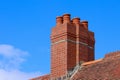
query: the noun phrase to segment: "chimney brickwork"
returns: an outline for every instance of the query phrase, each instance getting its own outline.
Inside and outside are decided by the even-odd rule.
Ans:
[[[74,18],[71,20],[70,14],[65,14],[62,16],[60,16],[56,18],[56,25],[53,29],[52,27],[51,40],[51,78],[53,79],[58,78],[67,74],[69,70],[73,69],[76,65],[80,63],[80,61],[84,61],[85,62],[89,61],[94,60],[94,43],[95,45],[94,33],[88,30],[88,22],[86,21],[80,21],[80,18]]]

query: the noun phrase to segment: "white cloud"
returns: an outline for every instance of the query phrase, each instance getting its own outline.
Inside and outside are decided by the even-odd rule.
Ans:
[[[29,73],[21,71],[20,70],[19,68],[22,66],[20,66],[25,60],[25,58],[28,54],[29,56],[29,53],[25,51],[23,51],[10,45],[0,45],[0,80],[27,80],[36,76],[38,76],[41,74],[39,73],[33,73],[35,72]]]
[[[40,75],[40,73],[27,73],[15,70],[14,72],[14,70],[10,71],[5,71],[7,70],[0,69],[0,80],[27,80],[36,76]]]
[[[28,52],[24,51],[21,50],[10,45],[0,45],[0,57],[1,55],[0,62],[0,68],[5,69],[9,69],[7,70],[14,69],[18,69],[19,68],[21,63],[25,61],[25,59],[24,59],[28,54]]]

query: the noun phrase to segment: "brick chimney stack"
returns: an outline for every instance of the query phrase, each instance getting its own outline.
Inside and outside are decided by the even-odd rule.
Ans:
[[[71,21],[70,14],[63,14],[65,15],[56,18],[56,28],[55,26],[52,30],[51,37],[51,78],[54,79],[59,78],[59,77],[67,75],[68,72],[72,69],[78,64],[82,61],[86,62],[89,61],[94,60],[94,43],[95,45],[94,33],[88,30],[88,22],[86,21],[80,22],[80,18],[73,18]]]

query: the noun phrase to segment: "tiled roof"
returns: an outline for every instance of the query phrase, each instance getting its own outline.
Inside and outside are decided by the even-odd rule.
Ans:
[[[115,53],[110,53],[105,56],[105,58],[103,58],[103,59],[99,61],[98,59],[98,61],[94,63],[94,60],[93,62],[89,62],[81,64],[84,66],[72,77],[72,79],[70,80],[120,80],[120,52],[113,52]]]
[[[46,75],[35,78],[29,80],[49,80],[50,79],[50,75],[48,74]]]

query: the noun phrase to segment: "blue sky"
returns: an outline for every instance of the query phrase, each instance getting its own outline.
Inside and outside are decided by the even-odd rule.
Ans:
[[[72,18],[75,17],[80,17],[82,21],[83,20],[88,20],[89,22],[89,29],[94,32],[95,32],[95,36],[96,42],[95,51],[96,59],[103,58],[105,54],[111,52],[115,51],[120,50],[120,36],[120,5],[120,1],[118,0],[66,0],[17,0],[1,0],[0,2],[0,75],[3,75],[3,76],[2,80],[8,80],[3,77],[9,72],[13,73],[11,74],[16,74],[15,70],[18,73],[17,78],[21,75],[26,74],[27,78],[26,79],[30,76],[34,77],[32,76],[48,73],[50,72],[50,38],[51,28],[55,26],[55,22],[56,16],[59,16],[64,14],[65,13],[70,13]],[[12,63],[12,67],[10,61],[16,61],[17,65]],[[14,52],[6,52],[6,50],[11,50]],[[2,70],[6,73],[4,74],[3,74]],[[10,64],[8,65],[6,67],[6,64]],[[10,56],[7,55],[12,55],[12,57]],[[15,77],[14,80],[16,80]],[[17,58],[16,56],[17,53]]]

